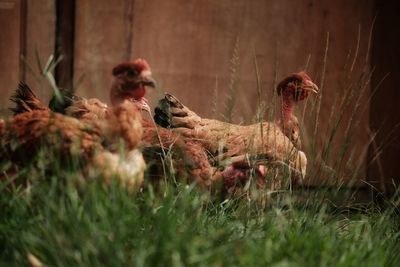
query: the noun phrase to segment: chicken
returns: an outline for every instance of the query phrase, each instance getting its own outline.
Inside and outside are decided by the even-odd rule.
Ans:
[[[256,155],[258,163],[255,167],[257,171],[260,165],[270,166],[266,169],[276,169],[276,166],[281,166],[287,164],[291,168],[293,177],[298,180],[305,176],[307,161],[304,152],[300,151],[299,126],[297,118],[292,114],[296,103],[307,98],[310,92],[317,92],[318,88],[304,72],[290,75],[277,85],[277,92],[281,97],[282,109],[281,116],[277,123],[267,122],[244,126],[227,123],[216,120],[202,118],[182,104],[176,97],[168,94],[159,103],[154,116],[156,122],[163,127],[168,127],[188,140],[193,140],[199,143],[204,149],[210,153],[219,161],[233,157],[234,161],[230,160],[230,166],[220,174],[222,179],[228,186],[240,180],[249,169],[254,166],[245,155]],[[247,167],[236,169],[238,165]],[[260,174],[265,171],[258,171]]]
[[[113,79],[109,94],[111,102],[113,106],[117,105],[125,100],[131,101],[139,109],[151,113],[145,96],[146,92],[146,87],[155,87],[156,83],[151,76],[151,70],[149,65],[144,59],[137,59],[135,60],[121,63],[114,67],[112,71]],[[65,114],[81,120],[94,120],[103,119],[106,112],[109,108],[106,104],[95,98],[87,99],[75,95],[68,91],[61,91],[62,100],[58,102],[56,97],[53,97],[49,104],[54,109]],[[141,120],[143,131],[141,143],[141,147],[144,151],[146,161],[161,161],[160,141],[159,136],[163,141],[163,149],[167,150],[175,140],[171,137],[170,139],[171,134],[166,131],[157,132],[154,123],[142,118]]]
[[[280,82],[277,87],[277,92],[280,97],[281,95],[281,112],[280,117],[278,121],[278,125],[282,132],[291,140],[293,144],[296,148],[301,149],[300,130],[300,126],[297,117],[293,113],[297,102],[304,100],[308,97],[310,93],[318,93],[318,87],[314,84],[309,76],[304,72],[298,72],[300,73],[295,73],[289,76]]]
[[[156,84],[154,80],[151,76],[151,70],[149,65],[144,59],[137,59],[131,61],[118,64],[112,71],[113,77],[112,85],[110,91],[110,99],[113,107],[127,100],[134,102],[137,107],[146,111],[150,111],[145,96],[147,86],[155,88]],[[86,99],[82,97],[78,96],[67,90],[60,89],[59,94],[54,94],[49,104],[49,108],[53,111],[72,116],[81,119],[94,119],[103,118],[105,110],[107,110],[108,106],[96,98]]]
[[[140,146],[143,151],[146,161],[150,167],[148,173],[151,179],[158,180],[165,175],[165,172],[174,173],[176,177],[188,176],[190,182],[197,181],[202,184],[211,177],[213,170],[210,165],[206,153],[196,148],[196,144],[192,142],[185,140],[168,130],[156,126],[154,122],[143,118],[141,121],[143,130],[143,133]],[[155,87],[156,83],[152,77],[151,69],[148,63],[142,59],[137,59],[132,61],[120,63],[112,70],[113,79],[110,91],[110,99],[113,106],[117,105],[127,99],[133,102],[137,107],[145,112],[151,113],[150,108],[145,97],[146,91],[146,87]],[[96,99],[86,99],[75,95],[68,91],[61,91],[62,100],[60,101],[53,97],[49,106],[54,110],[84,121],[103,119],[108,108],[107,105]]]
[[[120,64],[113,68],[112,73],[114,77],[111,88],[110,93],[110,99],[113,106],[117,105],[127,99],[134,101],[139,102],[146,111],[148,109],[147,100],[145,97],[146,91],[146,86],[155,87],[156,85],[155,80],[151,77],[152,73],[149,64],[145,60],[141,59],[137,59],[131,62],[125,62]]]
[[[89,171],[92,166],[98,169],[104,169],[103,175],[106,183],[110,183],[110,179],[114,175],[118,176],[123,184],[131,188],[139,187],[142,183],[145,164],[140,152],[136,149],[141,139],[142,131],[140,114],[135,106],[131,102],[127,101],[121,103],[111,109],[105,110],[103,119],[91,120],[81,120],[55,112],[44,106],[29,87],[22,82],[11,99],[16,105],[13,109],[15,115],[4,122],[1,137],[1,158],[10,160],[16,164],[21,165],[34,159],[39,150],[43,148],[49,149],[62,160],[68,162],[72,159],[79,158]],[[119,148],[122,141],[126,156],[122,156],[117,153]],[[128,163],[131,167],[125,168]]]
[[[165,172],[172,172],[177,177],[187,176],[190,182],[197,181],[202,184],[211,177],[213,170],[210,165],[205,151],[199,150],[193,142],[183,139],[174,133],[161,127],[157,127],[154,122],[146,119],[142,119],[143,135],[142,134],[141,146],[146,160],[152,167],[148,173],[151,179],[160,179],[160,177],[165,175]],[[114,77],[110,92],[110,100],[113,105],[117,104],[124,99],[128,99],[136,104],[140,109],[151,114],[150,108],[145,97],[146,91],[146,87],[155,87],[156,83],[152,77],[151,69],[148,63],[142,59],[138,59],[131,62],[125,62],[114,67],[112,73]],[[173,162],[168,162],[170,158]]]

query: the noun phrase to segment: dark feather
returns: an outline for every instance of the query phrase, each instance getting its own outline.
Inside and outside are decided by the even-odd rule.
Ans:
[[[60,113],[65,114],[65,109],[72,105],[75,101],[81,100],[81,97],[79,97],[73,94],[70,90],[61,89],[59,90],[61,97],[59,97],[55,95],[53,95],[49,102],[49,107],[52,111]]]
[[[170,107],[170,103],[164,98],[160,100],[159,99],[158,105],[155,109],[154,120],[156,123],[162,127],[166,128],[170,128],[172,123],[171,124],[172,115],[171,117]]]
[[[15,107],[10,108],[14,115],[35,110],[41,110],[45,109],[45,107],[37,97],[34,92],[30,89],[28,85],[23,82],[20,82],[17,89],[16,89],[14,93],[11,97],[10,100],[15,103]]]

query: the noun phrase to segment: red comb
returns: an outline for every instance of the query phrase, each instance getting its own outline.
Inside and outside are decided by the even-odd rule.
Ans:
[[[311,78],[303,71],[299,71],[301,72],[291,74],[291,75],[287,77],[279,83],[277,87],[276,87],[278,95],[281,95],[282,91],[287,85],[289,83],[298,80],[310,80],[311,82]]]
[[[114,67],[112,71],[112,75],[115,76],[129,69],[135,68],[138,72],[140,72],[144,70],[150,70],[150,67],[148,63],[143,59],[135,59],[135,60],[127,62],[124,62],[119,64],[115,67]]]
[[[136,59],[131,62],[131,64],[138,66],[139,69],[142,70],[150,70],[150,67],[148,63],[143,59],[139,59],[141,58],[137,59]]]

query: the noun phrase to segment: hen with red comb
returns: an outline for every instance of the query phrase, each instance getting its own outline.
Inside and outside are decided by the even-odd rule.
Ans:
[[[156,82],[152,77],[152,73],[149,64],[143,59],[138,59],[131,61],[122,63],[113,68],[112,72],[113,78],[110,94],[110,98],[112,105],[117,105],[127,99],[138,102],[139,106],[146,110],[150,109],[149,108],[145,96],[147,87],[156,87]]]
[[[239,184],[243,184],[243,177],[249,173],[248,168],[260,169],[260,164],[265,166],[274,173],[275,170],[290,167],[293,179],[298,181],[304,177],[306,171],[307,159],[304,152],[300,151],[299,128],[298,120],[293,113],[296,103],[307,98],[310,93],[318,93],[318,88],[307,74],[302,71],[288,76],[279,83],[276,89],[281,101],[281,113],[277,123],[271,122],[264,122],[246,126],[232,124],[216,120],[202,118],[185,106],[174,96],[167,94],[160,102],[156,109],[155,120],[160,126],[171,128],[173,132],[177,132],[189,140],[197,140],[202,146],[216,161],[215,166],[225,161],[226,172],[222,171],[220,178],[224,181],[231,181],[221,184],[229,186],[240,180]],[[253,157],[261,159],[255,165],[248,160]],[[237,168],[237,166],[250,166],[243,168]],[[242,163],[237,161],[247,161]],[[262,174],[257,173],[257,177]],[[266,179],[264,177],[257,178]]]
[[[278,84],[277,89],[277,94],[282,97],[280,98],[281,106],[281,112],[278,124],[282,131],[292,142],[297,148],[301,149],[300,132],[300,126],[298,120],[294,114],[294,110],[297,102],[304,100],[308,97],[310,93],[318,93],[318,87],[305,72],[298,72],[290,75],[284,79]]]

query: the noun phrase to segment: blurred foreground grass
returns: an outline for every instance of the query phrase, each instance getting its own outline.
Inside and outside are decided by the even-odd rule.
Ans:
[[[300,201],[296,192],[283,192],[267,198],[265,207],[261,208],[258,202],[243,198],[223,200],[204,192],[200,192],[193,186],[164,184],[146,185],[143,191],[132,194],[116,185],[107,188],[98,180],[93,179],[84,186],[77,186],[79,171],[56,171],[50,177],[43,172],[27,167],[16,176],[12,186],[6,178],[0,183],[0,266],[400,266],[400,222],[395,200],[388,201],[383,209],[371,204],[362,206],[338,207],[326,200],[327,192],[318,191],[312,196],[303,196]],[[20,178],[30,182],[25,186],[15,186]]]

